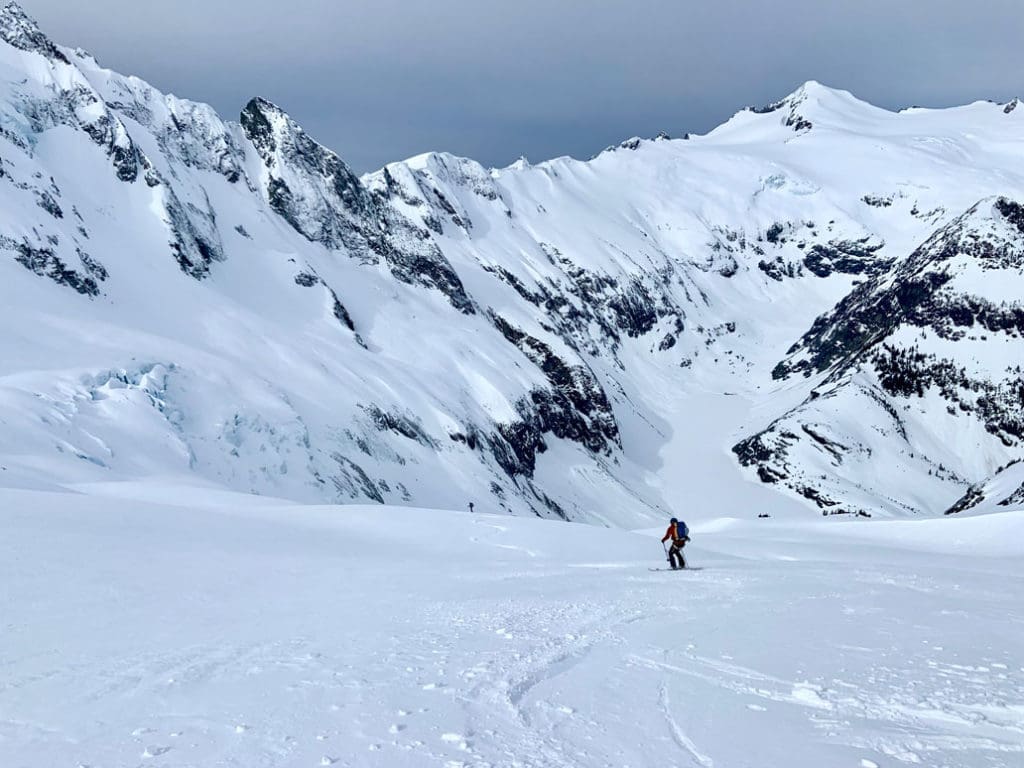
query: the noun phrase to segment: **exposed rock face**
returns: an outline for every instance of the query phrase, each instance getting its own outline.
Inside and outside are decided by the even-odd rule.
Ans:
[[[371,196],[358,179],[338,156],[315,142],[277,106],[263,99],[255,98],[241,112],[241,124],[247,138],[258,153],[267,171],[266,194],[271,208],[308,239],[332,249],[346,248],[371,251],[370,242],[380,237],[380,214]]]
[[[852,275],[873,275],[885,271],[892,261],[878,257],[877,253],[884,247],[884,243],[872,243],[865,237],[858,241],[833,241],[825,245],[818,244],[809,248],[803,263],[808,270],[819,277],[827,277],[836,272]]]
[[[68,60],[64,54],[39,28],[35,21],[29,17],[17,3],[9,2],[0,7],[0,39],[16,49],[29,52],[37,53],[49,59],[67,64]]]
[[[808,333],[791,349],[789,357],[776,368],[774,375],[779,379],[795,372],[822,372],[844,359],[856,356],[882,341],[901,325],[928,328],[941,337],[951,338],[962,337],[975,322],[993,332],[1017,330],[1020,307],[1012,304],[1000,307],[966,291],[954,279],[959,272],[974,268],[989,272],[997,270],[1018,273],[1024,268],[1024,232],[1021,228],[1021,205],[1004,198],[981,202],[940,230],[905,260],[857,287],[830,312],[818,318]]]
[[[620,447],[618,428],[608,397],[592,372],[583,365],[572,366],[557,356],[548,345],[516,328],[496,314],[491,319],[502,335],[543,371],[551,385],[551,389],[535,389],[519,403],[519,411],[529,438],[519,437],[516,453],[524,459],[525,474],[532,475],[534,451],[543,444],[543,434],[551,433],[560,438],[579,442],[594,453],[610,453],[612,447]]]
[[[84,295],[95,296],[100,293],[97,281],[106,279],[106,271],[99,265],[92,261],[84,254],[80,254],[84,269],[80,272],[70,268],[61,260],[51,248],[34,248],[26,242],[19,243],[3,236],[0,240],[0,248],[15,252],[17,262],[39,275],[47,277],[60,285],[65,285]]]
[[[382,257],[395,276],[404,282],[436,288],[446,295],[455,307],[470,314],[474,309],[457,275],[425,230],[419,229],[403,216],[373,195],[338,156],[313,140],[278,107],[257,97],[248,103],[241,115],[242,128],[263,162],[267,175],[265,193],[271,208],[308,239],[332,250],[344,250],[354,257],[373,264]]]
[[[236,136],[209,106],[164,95],[139,80],[110,79],[106,81],[107,91],[103,94],[111,110],[142,125],[152,133],[164,155],[188,168],[214,171],[233,183],[245,179],[245,150]],[[81,53],[75,62],[85,68],[98,69],[97,62]]]

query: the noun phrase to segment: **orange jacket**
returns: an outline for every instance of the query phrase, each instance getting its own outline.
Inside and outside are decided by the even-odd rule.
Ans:
[[[669,525],[665,535],[661,540],[662,544],[670,539],[674,541],[684,537],[677,535],[677,524],[674,523]]]

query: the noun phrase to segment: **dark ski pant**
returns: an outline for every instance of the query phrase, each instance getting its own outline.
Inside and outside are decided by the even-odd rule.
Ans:
[[[669,561],[673,569],[674,568],[685,568],[686,564],[682,552],[682,550],[685,545],[685,541],[681,541],[678,543],[673,543],[669,550]]]

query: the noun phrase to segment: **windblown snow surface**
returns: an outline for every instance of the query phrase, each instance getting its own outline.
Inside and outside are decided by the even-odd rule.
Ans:
[[[689,572],[650,572],[661,560],[660,530],[633,533],[559,521],[405,508],[296,506],[259,498],[178,485],[112,484],[64,492],[0,491],[2,615],[0,697],[0,762],[5,768],[151,766],[382,766],[583,766],[711,768],[869,768],[873,766],[1016,768],[1024,764],[1024,570],[1020,556],[1024,511],[917,521],[796,521],[694,518]]]

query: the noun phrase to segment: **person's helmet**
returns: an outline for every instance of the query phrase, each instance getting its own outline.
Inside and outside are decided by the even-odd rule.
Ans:
[[[674,524],[678,523],[678,522],[677,518],[673,517],[672,519],[671,517],[670,523]]]

